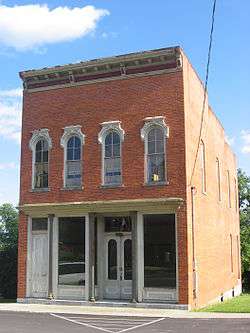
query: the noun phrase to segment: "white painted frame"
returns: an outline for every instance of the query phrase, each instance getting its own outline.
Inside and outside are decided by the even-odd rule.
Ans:
[[[123,182],[122,181],[123,177],[122,166],[122,144],[124,140],[125,132],[122,128],[121,126],[121,122],[119,121],[107,121],[109,122],[105,122],[101,123],[102,128],[98,135],[98,141],[102,146],[102,153],[101,151],[102,156],[102,160],[101,177],[102,186],[106,187],[110,187],[121,186]],[[116,132],[119,135],[120,139],[120,160],[121,178],[121,182],[119,183],[114,183],[106,184],[105,181],[105,172],[104,168],[105,164],[104,162],[105,158],[105,140],[107,135],[112,131]]]
[[[29,147],[32,152],[32,190],[38,190],[36,191],[43,190],[47,190],[49,187],[49,177],[50,171],[49,173],[50,157],[50,151],[52,147],[52,140],[49,134],[49,130],[45,128],[41,129],[35,130],[32,132],[32,136],[29,142]],[[42,139],[47,141],[48,145],[48,188],[35,188],[35,168],[36,150],[36,145],[40,139],[41,141]]]
[[[67,146],[68,142],[71,137],[75,136],[79,138],[81,142],[81,156],[80,160],[81,170],[81,183],[80,187],[82,187],[83,183],[83,162],[82,164],[83,158],[83,146],[85,143],[85,134],[82,133],[81,129],[82,125],[71,125],[73,126],[68,126],[64,128],[64,132],[61,138],[60,143],[61,146],[64,150],[64,157],[63,178],[63,187],[67,189],[79,188],[79,186],[67,186],[66,182],[67,174]]]
[[[172,300],[178,303],[179,299],[179,278],[178,269],[179,263],[178,242],[178,227],[177,214],[176,212],[162,211],[158,211],[146,212],[142,211],[137,213],[138,217],[137,222],[139,219],[141,224],[141,228],[140,232],[142,236],[142,237],[139,256],[143,258],[140,262],[140,266],[138,263],[138,267],[140,279],[139,283],[143,284],[142,285],[143,293],[143,301],[151,301],[145,297],[146,292],[152,292],[157,291],[157,289],[162,293],[163,292],[167,292],[168,290],[167,288],[148,288],[144,287],[144,219],[144,215],[151,215],[170,214],[174,214],[175,216],[175,239],[176,245],[175,243],[176,259],[176,290],[175,295],[176,293],[176,299]],[[162,301],[161,299],[157,300],[158,299],[153,299],[157,302],[158,301]]]
[[[154,185],[167,183],[167,168],[166,139],[169,138],[169,127],[166,125],[164,116],[156,116],[154,117],[148,117],[144,119],[144,125],[142,129],[141,130],[141,138],[143,142],[144,140],[144,183],[147,185]],[[148,178],[148,136],[149,132],[154,128],[159,128],[163,131],[164,141],[164,165],[165,179],[164,181],[156,182],[150,182]]]

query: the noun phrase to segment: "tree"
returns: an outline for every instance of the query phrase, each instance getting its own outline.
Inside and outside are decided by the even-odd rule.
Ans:
[[[241,250],[242,272],[243,280],[249,289],[249,281],[245,280],[249,280],[250,272],[250,177],[246,175],[247,174],[240,169],[238,171],[239,200],[240,216],[240,223],[241,245]]]
[[[0,206],[0,291],[2,295],[6,298],[16,298],[17,273],[17,252],[18,230],[18,213],[14,206],[7,203]]]

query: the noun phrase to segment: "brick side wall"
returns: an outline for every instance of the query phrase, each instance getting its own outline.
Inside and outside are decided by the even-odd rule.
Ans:
[[[184,115],[183,80],[181,71],[162,75],[120,80],[41,92],[31,93],[26,92],[24,96],[24,110],[23,115],[21,169],[21,186],[20,203],[68,202],[79,201],[171,197],[180,197],[185,200],[186,193],[185,186],[186,181],[185,176]],[[143,126],[145,117],[162,115],[166,117],[166,122],[170,129],[170,136],[167,142],[167,179],[170,185],[162,186],[144,186],[144,144],[140,137],[140,130]],[[122,145],[122,167],[124,188],[101,189],[101,146],[97,141],[98,134],[101,129],[100,123],[112,120],[120,120],[122,127],[125,131],[125,139]],[[84,189],[80,191],[63,191],[63,150],[60,146],[60,139],[63,133],[63,127],[71,125],[82,125],[82,131],[86,136],[85,144],[83,148],[83,183]],[[48,128],[54,146],[50,152],[49,167],[49,181],[50,191],[45,193],[31,193],[32,154],[28,147],[33,129]],[[179,261],[178,265],[179,283],[179,295],[180,303],[187,304],[188,299],[187,292],[187,255],[186,208],[184,204],[177,214],[178,228],[178,245]],[[20,224],[19,295],[25,295],[25,265],[26,245],[25,241],[26,221],[21,215]]]
[[[206,105],[202,137],[205,147],[206,169],[206,181],[207,187],[206,194],[202,193],[201,155],[199,154],[192,183],[190,184],[191,175],[198,141],[203,97],[203,87],[192,67],[184,55],[184,78],[185,100],[185,130],[186,134],[187,180],[188,184],[187,189],[188,239],[189,261],[189,303],[195,306],[202,306],[214,300],[222,294],[238,284],[239,266],[236,239],[239,234],[239,213],[236,207],[236,198],[238,193],[235,189],[234,183],[237,178],[235,157],[225,139],[225,133],[218,120],[210,108]],[[197,265],[197,298],[195,302],[192,293],[193,288],[192,269],[192,248],[191,185],[195,186],[197,191],[194,198],[195,236],[195,250]],[[221,193],[222,199],[219,203],[218,196],[218,186],[216,168],[216,158],[220,160],[221,182]],[[232,208],[229,208],[228,199],[227,170],[230,170],[231,196]],[[233,272],[231,272],[230,237],[232,233],[233,241]]]

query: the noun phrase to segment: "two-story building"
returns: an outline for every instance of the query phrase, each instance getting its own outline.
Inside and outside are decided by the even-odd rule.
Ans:
[[[112,300],[139,303],[159,304],[172,307],[193,308],[240,294],[241,288],[239,222],[237,182],[235,157],[225,139],[224,131],[208,104],[207,97],[203,114],[204,88],[196,73],[183,52],[178,46],[150,51],[141,52],[24,72],[20,73],[24,85],[23,102],[19,236],[18,302],[28,302],[36,299],[77,300],[83,302],[108,302]]]

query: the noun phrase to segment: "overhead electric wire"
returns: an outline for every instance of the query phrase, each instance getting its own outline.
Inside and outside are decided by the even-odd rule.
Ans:
[[[215,20],[215,16],[216,4],[217,0],[214,0],[213,5],[212,14],[212,18],[210,34],[209,41],[208,56],[207,60],[206,73],[205,83],[203,100],[202,109],[201,122],[200,126],[199,137],[197,147],[194,164],[190,180],[190,187],[192,184],[192,182],[198,157],[199,151],[200,141],[201,141],[203,125],[204,121],[205,109],[207,93],[208,80],[209,76],[209,71],[211,56],[213,37],[214,26]]]

